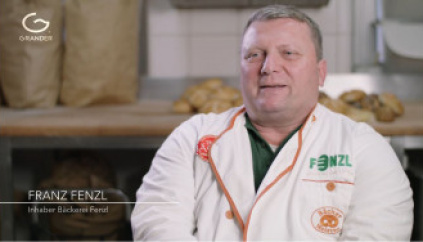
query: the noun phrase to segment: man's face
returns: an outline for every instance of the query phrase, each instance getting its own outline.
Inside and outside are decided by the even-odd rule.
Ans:
[[[311,109],[316,104],[318,97],[318,86],[323,84],[326,73],[326,62],[323,60],[317,61],[315,49],[311,36],[311,32],[307,24],[288,18],[281,18],[265,21],[255,22],[250,25],[243,38],[241,54],[241,87],[246,107],[248,112],[257,115],[260,113],[291,112],[295,113],[295,110]]]

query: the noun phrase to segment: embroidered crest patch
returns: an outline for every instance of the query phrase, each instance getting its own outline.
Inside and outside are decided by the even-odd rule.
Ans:
[[[312,213],[311,220],[312,226],[319,232],[327,234],[336,234],[341,232],[344,215],[342,211],[334,207],[328,207],[330,206],[326,207],[322,207],[317,209]]]
[[[212,135],[205,135],[207,136],[202,137],[198,143],[197,146],[197,155],[199,155],[202,160],[206,161],[208,160],[208,151],[210,147],[214,140],[216,140],[216,136]]]

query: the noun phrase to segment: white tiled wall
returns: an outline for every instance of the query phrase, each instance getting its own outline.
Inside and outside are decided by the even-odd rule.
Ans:
[[[239,49],[243,28],[249,16],[254,10],[250,9],[198,10],[183,10],[174,8],[168,0],[149,0],[148,5],[147,17],[148,29],[148,75],[155,77],[204,77],[208,76],[227,77],[239,76]],[[324,57],[328,62],[329,73],[344,72],[350,72],[352,60],[351,47],[352,25],[351,16],[352,2],[345,0],[330,0],[328,6],[318,9],[304,9],[320,26],[323,36]]]

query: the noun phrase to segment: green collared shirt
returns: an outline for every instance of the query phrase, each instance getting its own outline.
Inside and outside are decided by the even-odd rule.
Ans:
[[[281,143],[276,149],[277,150],[273,151],[269,144],[263,139],[257,130],[253,125],[248,116],[246,112],[245,115],[246,120],[245,127],[247,128],[250,141],[251,145],[253,166],[253,170],[255,183],[255,187],[256,191],[257,191],[269,168],[279,152],[293,135],[300,129],[302,125],[301,125],[291,132]]]

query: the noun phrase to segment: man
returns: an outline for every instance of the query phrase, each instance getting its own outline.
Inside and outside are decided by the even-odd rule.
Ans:
[[[322,58],[322,42],[318,26],[307,16],[295,8],[275,5],[260,9],[250,18],[244,32],[241,53],[241,84],[245,107],[235,108],[221,114],[198,115],[185,122],[172,133],[157,152],[150,170],[137,194],[137,203],[132,215],[132,225],[135,239],[140,240],[353,240],[410,240],[413,215],[412,193],[406,176],[392,149],[382,137],[366,124],[354,122],[346,117],[332,112],[318,104],[318,87],[323,85],[326,74],[326,62]]]

